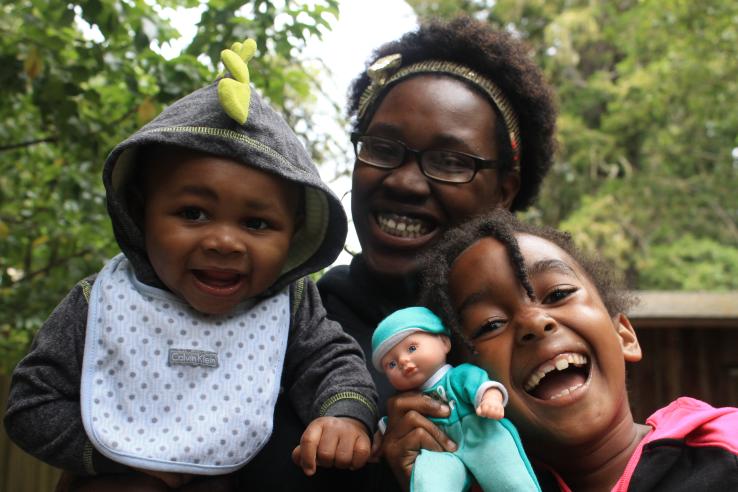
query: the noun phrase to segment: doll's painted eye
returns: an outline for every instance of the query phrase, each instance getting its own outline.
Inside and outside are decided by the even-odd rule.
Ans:
[[[415,352],[417,350],[417,346],[413,344],[408,347],[408,352],[411,353]]]

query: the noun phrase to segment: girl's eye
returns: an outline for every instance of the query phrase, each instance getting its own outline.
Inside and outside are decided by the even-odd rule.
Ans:
[[[415,345],[410,345],[408,348],[408,352],[412,353],[416,351],[417,350],[417,346]]]
[[[577,291],[578,287],[568,286],[566,287],[557,287],[551,291],[543,298],[542,302],[545,304],[553,304],[562,300],[568,297]]]
[[[269,224],[265,220],[258,218],[253,218],[245,221],[245,225],[248,229],[261,230],[268,228]]]
[[[390,361],[387,365],[388,369],[393,369],[398,366],[397,365],[396,361]]]
[[[186,207],[180,211],[179,214],[181,217],[188,221],[202,221],[207,219],[207,216],[203,210],[199,208],[195,207]]]
[[[492,337],[498,335],[504,328],[506,324],[506,320],[499,318],[493,318],[485,321],[473,335],[471,339],[473,340],[477,340],[481,338]]]

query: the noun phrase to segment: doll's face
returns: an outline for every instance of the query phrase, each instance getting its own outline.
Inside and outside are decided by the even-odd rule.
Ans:
[[[514,273],[504,244],[492,238],[481,239],[463,252],[452,265],[449,280],[451,298],[465,336],[474,346],[476,354],[469,356],[469,362],[479,365],[509,390],[509,401],[506,413],[536,450],[554,449],[557,445],[586,443],[605,436],[619,423],[629,418],[632,426],[625,385],[625,361],[639,361],[641,352],[633,329],[625,315],[610,316],[593,284],[578,263],[555,244],[536,236],[521,234],[517,237],[535,295],[536,301],[529,299]]]
[[[381,360],[381,366],[393,387],[401,391],[418,388],[445,364],[447,355],[450,349],[450,342],[447,336],[423,332],[414,332],[395,345]]]
[[[194,308],[203,313],[222,314],[231,311],[238,303],[262,293],[276,281],[287,259],[289,247],[297,222],[299,189],[294,185],[273,175],[228,159],[208,155],[180,152],[162,157],[147,174],[144,216],[146,248],[149,259],[159,278],[173,292],[183,298]]]

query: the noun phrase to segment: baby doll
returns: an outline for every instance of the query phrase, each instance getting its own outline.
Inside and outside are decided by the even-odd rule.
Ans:
[[[422,450],[415,462],[411,482],[411,491],[459,491],[468,489],[473,477],[485,492],[496,491],[541,491],[514,426],[504,417],[504,406],[507,401],[507,392],[504,386],[491,380],[483,369],[470,364],[464,364],[454,367],[446,363],[446,357],[451,347],[449,332],[437,316],[425,307],[410,307],[393,312],[379,324],[372,337],[372,362],[376,369],[385,373],[393,387],[401,391],[418,389],[430,397],[443,401],[450,407],[449,417],[433,419],[459,446],[454,453]]]

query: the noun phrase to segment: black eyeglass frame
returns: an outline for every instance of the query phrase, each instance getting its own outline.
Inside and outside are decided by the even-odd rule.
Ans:
[[[356,159],[367,165],[380,169],[395,169],[401,167],[407,160],[408,153],[414,156],[423,175],[430,179],[438,182],[454,184],[465,184],[473,181],[477,173],[481,169],[498,169],[502,167],[499,159],[486,159],[470,154],[458,151],[435,149],[418,150],[408,147],[404,142],[388,138],[362,134],[358,132],[351,132],[350,139],[353,145]],[[439,178],[428,174],[424,166],[422,156],[427,152],[443,152],[472,159],[474,163],[474,169],[469,179],[464,181],[455,181]],[[359,156],[358,147],[360,140],[365,138],[375,139],[396,144],[403,148],[403,153],[399,163],[393,166],[384,166],[362,160]]]

